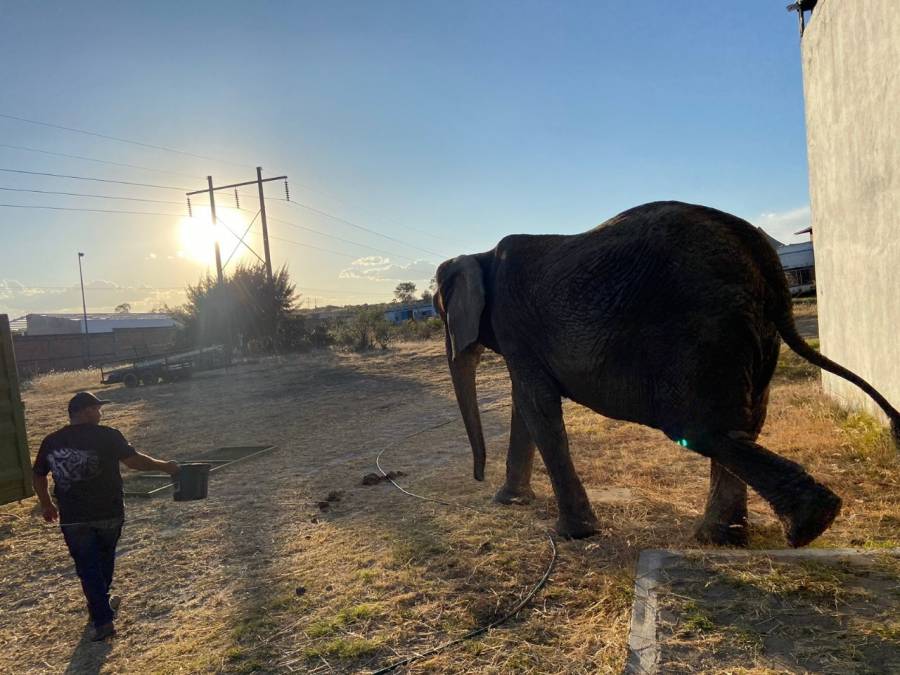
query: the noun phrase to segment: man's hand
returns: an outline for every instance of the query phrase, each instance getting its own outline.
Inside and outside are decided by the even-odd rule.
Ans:
[[[180,468],[179,464],[174,461],[169,461],[159,460],[139,452],[120,460],[127,466],[132,469],[140,471],[162,471],[175,477]]]
[[[42,514],[45,521],[49,523],[53,523],[57,520],[59,515],[56,506],[51,503],[50,504],[42,506]]]

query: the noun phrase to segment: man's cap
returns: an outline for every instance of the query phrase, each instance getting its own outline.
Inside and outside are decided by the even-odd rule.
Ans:
[[[113,401],[99,399],[92,392],[83,391],[75,394],[68,404],[68,411],[71,416],[84,409],[89,407],[107,404]]]

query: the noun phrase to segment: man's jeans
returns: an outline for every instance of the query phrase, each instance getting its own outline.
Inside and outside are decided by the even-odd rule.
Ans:
[[[75,564],[87,602],[92,622],[96,628],[109,623],[114,619],[114,613],[109,604],[109,590],[112,583],[114,569],[115,549],[121,533],[122,525],[121,519],[88,523],[66,524],[61,527],[65,541]]]

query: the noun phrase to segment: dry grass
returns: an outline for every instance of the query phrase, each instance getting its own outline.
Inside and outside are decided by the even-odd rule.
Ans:
[[[793,313],[794,317],[808,317],[817,316],[817,300],[814,296],[809,298],[795,298],[792,303]]]
[[[661,671],[668,673],[733,672],[736,667],[747,673],[788,672],[810,672],[846,675],[855,673],[890,672],[900,671],[900,625],[895,617],[900,587],[900,559],[894,556],[876,555],[864,558],[775,561],[764,556],[737,560],[698,556],[667,569],[660,606]]]
[[[0,537],[0,660],[19,673],[99,668],[104,672],[360,672],[428,648],[493,619],[523,596],[543,573],[549,556],[544,534],[555,518],[555,506],[545,471],[535,468],[536,503],[526,507],[500,507],[489,500],[503,482],[509,384],[502,360],[490,357],[478,373],[489,457],[486,483],[471,481],[471,459],[455,405],[440,343],[425,343],[364,356],[321,353],[262,362],[198,376],[191,382],[131,390],[109,387],[109,419],[141,449],[157,456],[183,458],[215,446],[276,443],[277,452],[214,476],[207,501],[178,504],[167,500],[131,501],[117,569],[117,591],[125,596],[118,636],[108,648],[81,642],[84,617],[79,589],[57,530],[38,524],[29,503],[2,508],[9,526]],[[412,665],[407,672],[488,673],[588,673],[620,671],[624,661],[635,561],[643,547],[693,547],[692,530],[706,497],[708,462],[652,430],[599,416],[567,403],[566,416],[575,461],[587,486],[627,488],[635,498],[628,502],[594,504],[603,533],[589,540],[559,543],[559,561],[548,586],[520,616],[486,636]],[[781,369],[773,389],[763,444],[800,462],[844,497],[844,512],[815,546],[898,546],[900,467],[870,426],[835,410],[820,394],[817,379]],[[25,392],[31,446],[62,421],[64,402],[76,388],[97,387],[88,374],[48,376],[32,383]],[[366,488],[359,483],[382,447],[384,469],[402,470],[409,489],[480,509],[476,513],[413,500],[384,483]],[[770,510],[755,496],[751,502],[752,547],[783,547],[781,532]],[[333,490],[343,490],[342,499],[321,512],[315,504]],[[406,440],[406,436],[448,420],[454,422]]]

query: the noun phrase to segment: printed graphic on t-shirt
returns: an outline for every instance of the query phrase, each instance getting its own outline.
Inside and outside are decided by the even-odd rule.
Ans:
[[[68,491],[74,483],[96,478],[101,473],[100,459],[97,453],[71,448],[58,448],[48,452],[48,460],[57,490],[64,492]]]

